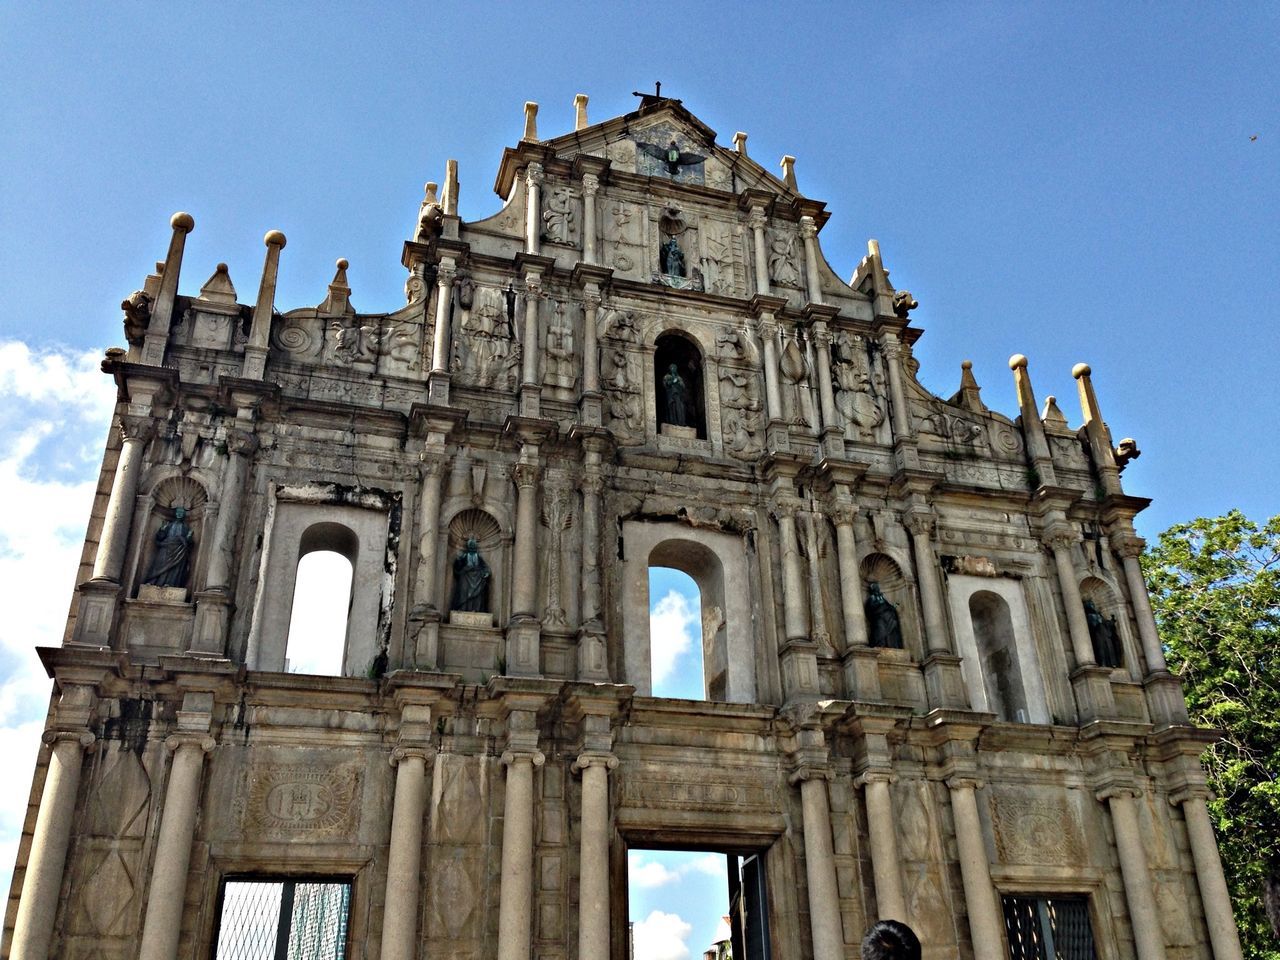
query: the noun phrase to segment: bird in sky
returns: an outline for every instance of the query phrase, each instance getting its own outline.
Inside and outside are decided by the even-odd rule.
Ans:
[[[1255,134],[1250,136],[1250,141],[1255,143],[1258,139],[1258,135]]]

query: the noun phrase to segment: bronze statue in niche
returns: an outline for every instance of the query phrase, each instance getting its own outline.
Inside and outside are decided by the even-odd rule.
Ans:
[[[868,586],[868,596],[864,606],[868,630],[869,646],[901,650],[904,646],[899,617],[894,605],[883,595],[878,581],[869,581]]]
[[[467,540],[464,548],[455,558],[453,562],[454,583],[450,603],[450,610],[469,612],[489,612],[489,584],[491,573],[489,566],[479,552],[477,540],[473,537]]]
[[[691,413],[688,387],[678,371],[677,365],[672,363],[663,379],[666,422],[676,426],[690,427],[694,425]]]
[[[174,518],[161,526],[155,535],[156,547],[142,584],[162,587],[185,587],[188,575],[191,548],[193,541],[193,532],[185,520],[187,510],[178,506],[174,510]]]
[[[1096,663],[1100,666],[1115,668],[1123,665],[1123,658],[1120,645],[1116,617],[1112,616],[1108,621],[1090,599],[1086,599],[1083,604]]]

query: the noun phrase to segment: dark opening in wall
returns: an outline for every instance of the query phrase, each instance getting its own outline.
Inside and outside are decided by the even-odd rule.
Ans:
[[[657,338],[654,362],[654,392],[658,427],[668,424],[693,428],[698,439],[707,439],[703,367],[701,352],[693,341],[678,333],[668,333]],[[682,404],[672,404],[669,378],[674,373],[683,384],[685,398]],[[677,423],[681,407],[685,410],[684,423]]]

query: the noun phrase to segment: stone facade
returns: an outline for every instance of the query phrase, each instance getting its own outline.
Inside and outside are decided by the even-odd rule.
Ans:
[[[865,928],[882,916],[913,923],[933,958],[1006,956],[1004,897],[1083,897],[1098,958],[1238,958],[1197,759],[1211,735],[1189,725],[1179,683],[1166,669],[1141,577],[1132,518],[1148,501],[1123,493],[1119,472],[1137,448],[1113,444],[1084,365],[1075,368],[1085,425],[1072,430],[1052,397],[1039,411],[1024,357],[1011,360],[1021,408],[1014,420],[986,408],[967,363],[953,398],[934,397],[917,382],[910,293],[893,288],[875,241],[846,284],[820,253],[826,206],[800,194],[791,157],[775,178],[748,156],[745,133],[728,149],[678,101],[650,95],[633,114],[591,126],[581,97],[576,131],[544,141],[528,104],[524,139],[504,152],[495,186],[503,208],[478,223],[459,220],[457,166],[428,190],[404,253],[406,305],[390,314],[361,314],[353,307],[343,260],[320,306],[276,312],[275,284],[285,237],[272,231],[255,302],[242,305],[224,265],[192,297],[178,293],[188,214],[175,214],[169,254],[125,305],[128,348],[107,351],[119,398],[63,646],[40,651],[56,685],[4,925],[6,958],[199,959],[213,956],[224,879],[239,876],[349,879],[348,957],[625,960],[627,848],[660,845],[755,855],[768,922],[762,957],[853,959]],[[284,673],[297,559],[315,548],[345,553],[355,570],[341,677]],[[682,568],[701,587],[706,701],[651,697],[647,569]],[[471,538],[491,571],[482,610],[451,610],[455,557]],[[178,506],[191,533],[179,584],[142,584]],[[1101,612],[1120,653],[1118,666],[1099,666],[1084,600]],[[688,403],[673,415],[665,374],[680,369]],[[876,645],[894,618],[902,645]],[[893,611],[868,605],[873,581]]]

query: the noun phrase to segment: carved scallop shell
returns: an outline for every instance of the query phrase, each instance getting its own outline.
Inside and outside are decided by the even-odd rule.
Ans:
[[[180,506],[194,515],[207,501],[207,495],[202,485],[192,478],[186,477],[171,477],[158,484],[153,492],[153,498],[158,505],[171,510]]]
[[[483,510],[474,508],[462,511],[454,517],[449,526],[449,535],[451,546],[458,549],[470,538],[475,538],[482,552],[496,548],[501,541],[501,528],[495,519]]]

